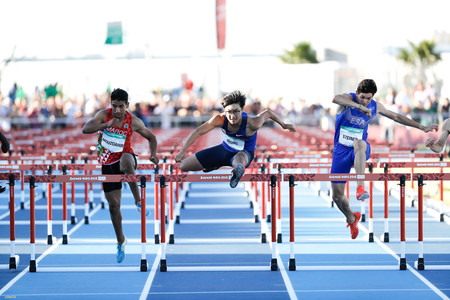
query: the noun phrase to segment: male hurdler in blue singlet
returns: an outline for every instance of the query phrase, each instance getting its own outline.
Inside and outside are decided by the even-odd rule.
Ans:
[[[370,145],[367,141],[367,135],[368,125],[373,119],[377,113],[398,123],[408,126],[417,128],[425,132],[438,129],[438,124],[433,124],[424,126],[402,115],[398,114],[386,109],[382,104],[372,99],[378,88],[372,79],[365,79],[360,82],[355,93],[336,95],[333,100],[333,103],[340,105],[336,120],[333,155],[331,173],[349,173],[353,164],[356,173],[360,174],[364,173],[365,167],[365,163],[370,157],[371,150]],[[332,181],[332,199],[347,219],[348,227],[350,226],[352,240],[356,238],[359,232],[358,227],[358,223],[361,216],[359,212],[353,213],[349,205],[349,201],[344,193],[346,181]],[[363,200],[371,196],[364,190],[364,181],[358,181],[356,196],[357,200]]]
[[[224,97],[221,103],[224,108],[224,112],[215,116],[197,128],[191,133],[175,158],[175,162],[181,162],[179,167],[183,172],[201,170],[208,172],[224,166],[231,166],[234,168],[230,183],[231,188],[236,187],[240,179],[244,174],[245,168],[249,166],[254,156],[257,134],[257,129],[258,131],[269,118],[277,123],[286,131],[294,132],[296,128],[291,124],[285,124],[278,116],[268,109],[265,110],[254,117],[249,117],[246,113],[242,111],[245,105],[246,97],[240,91],[236,91]],[[219,145],[202,150],[190,156],[185,159],[187,149],[193,144],[198,137],[218,127],[222,129],[223,142]]]

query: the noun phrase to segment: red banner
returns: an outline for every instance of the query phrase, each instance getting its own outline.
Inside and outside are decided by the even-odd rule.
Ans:
[[[221,50],[225,49],[226,33],[226,0],[216,0],[216,17],[217,39],[217,48]]]

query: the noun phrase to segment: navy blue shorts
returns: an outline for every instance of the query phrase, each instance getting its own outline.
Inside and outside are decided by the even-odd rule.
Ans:
[[[120,160],[110,165],[102,165],[102,174],[126,174],[120,170]],[[122,189],[122,183],[120,182],[104,182],[103,185],[103,189],[105,193],[110,192],[114,190],[118,190]],[[133,155],[133,156],[135,163],[134,167],[136,171],[137,166],[137,162],[136,155]]]
[[[333,150],[331,174],[340,174],[338,173],[346,174],[350,173],[350,171],[354,164],[355,155],[353,147],[350,147],[339,144],[336,144]],[[370,159],[371,149],[370,144],[366,140],[366,160]],[[333,183],[346,183],[346,181],[330,181]]]
[[[225,166],[232,166],[232,161],[234,157],[238,152],[232,152],[226,149],[220,144],[216,146],[202,150],[196,153],[195,152],[196,157],[204,169],[210,169],[217,168]],[[248,158],[248,164],[245,166],[248,167],[252,161],[254,157],[254,151],[241,150],[246,154]]]

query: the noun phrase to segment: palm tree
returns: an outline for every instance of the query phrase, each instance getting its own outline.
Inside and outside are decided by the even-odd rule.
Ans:
[[[279,58],[285,63],[291,64],[314,63],[318,63],[316,55],[316,51],[312,48],[310,42],[301,42],[293,46],[295,47],[293,50],[284,50],[284,54]]]
[[[435,43],[436,42],[432,41],[425,40],[418,43],[417,45],[410,41],[408,41],[409,46],[410,50],[406,48],[400,48],[398,53],[397,59],[404,62],[406,66],[410,67],[410,77],[416,77],[417,80],[423,80],[426,78],[425,74],[427,70],[428,70],[439,61],[441,60],[440,54],[435,51]],[[434,78],[435,83],[436,81],[436,77],[434,72],[432,70],[432,75]]]

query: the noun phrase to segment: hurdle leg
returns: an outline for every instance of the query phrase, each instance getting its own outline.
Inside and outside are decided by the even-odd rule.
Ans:
[[[289,267],[289,271],[295,271],[296,269],[295,254],[295,225],[294,221],[295,219],[294,215],[295,211],[294,200],[294,176],[290,175],[289,178],[289,208],[290,212],[289,216],[290,234],[290,254]]]
[[[20,204],[21,209],[25,209],[25,198],[24,183],[24,179],[23,181],[24,176],[24,172],[25,171],[21,170],[21,206]]]
[[[154,238],[155,244],[159,244],[159,228],[160,224],[159,217],[159,189],[158,184],[156,181],[154,184]]]
[[[166,191],[165,178],[163,175],[160,180],[161,196],[161,251],[160,268],[160,272],[167,272],[166,251],[166,231],[165,224],[166,226],[165,217],[165,213]]]
[[[401,241],[401,253],[399,265],[399,269],[402,270],[406,270],[407,268],[405,252],[406,245],[405,228],[405,177],[403,174],[400,178],[400,219],[401,225],[400,223]]]
[[[370,181],[369,186],[369,191],[370,195],[369,200],[369,232],[368,241],[370,242],[374,242],[373,222],[373,183],[374,182]]]
[[[281,221],[281,182],[279,181],[277,181],[277,207],[278,207],[276,216],[276,220],[277,224],[276,223],[277,229],[277,243],[282,243]]]
[[[425,268],[424,264],[423,249],[423,184],[423,175],[420,174],[418,177],[418,244],[419,250],[418,257],[418,261],[415,262],[415,268],[419,270],[424,270]]]
[[[62,239],[63,237],[62,243],[64,244],[68,244],[68,240],[67,223],[67,184],[68,183],[64,182],[62,184],[63,203],[63,234]]]
[[[381,237],[382,240],[387,243],[388,241],[389,243],[389,231],[388,212],[388,196],[389,198],[388,189],[388,182],[386,181],[384,181],[384,236]]]
[[[145,176],[141,176],[141,230],[141,258],[140,271],[145,272],[149,269],[148,268],[146,257],[146,181]]]
[[[17,269],[17,268],[19,261],[19,256],[15,255],[15,189],[14,191],[15,185],[15,181],[14,174],[10,174],[9,176],[10,194],[9,204],[10,212],[10,250],[9,269]],[[22,180],[23,182],[23,178],[22,176]]]
[[[37,268],[36,259],[35,235],[35,178],[31,176],[30,181],[30,249],[30,260],[29,271],[32,272],[36,272]]]
[[[262,192],[261,197],[261,221],[262,219],[261,226],[261,243],[266,243],[266,234],[264,231],[264,226],[263,222],[266,218],[265,205],[265,191],[264,182],[261,182],[261,188]]]
[[[47,244],[49,245],[53,244],[52,225],[52,182],[48,183],[48,186],[47,191],[48,189],[47,196],[47,206],[48,204],[47,211]]]
[[[278,270],[278,266],[276,254],[277,250],[277,235],[276,220],[271,221],[272,245],[272,252],[271,267],[271,271],[276,271]],[[270,188],[271,192],[271,202],[272,212],[276,217],[276,212],[277,212],[275,195],[276,193],[276,179],[275,175],[272,175],[271,178]]]

